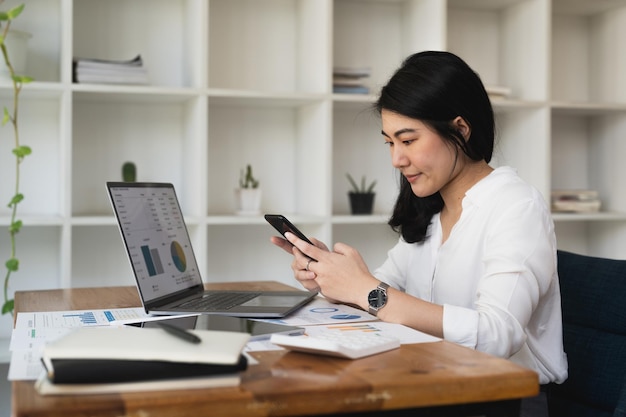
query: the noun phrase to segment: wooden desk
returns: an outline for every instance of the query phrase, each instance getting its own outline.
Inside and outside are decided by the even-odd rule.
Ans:
[[[239,387],[198,390],[89,396],[39,396],[31,381],[13,381],[13,416],[94,416],[151,416],[290,416],[358,412],[361,416],[370,411],[388,410],[392,415],[398,415],[392,410],[418,408],[429,415],[487,415],[512,416],[519,413],[519,399],[538,394],[538,375],[507,361],[443,341],[435,343],[404,345],[399,349],[353,361],[284,351],[258,352],[251,354],[260,361],[244,373]],[[15,296],[15,312],[80,310],[135,307],[140,305],[135,287],[113,287],[17,292]],[[246,288],[283,289],[287,286],[273,282],[245,283]],[[241,288],[241,284],[232,283],[209,286],[213,288]]]

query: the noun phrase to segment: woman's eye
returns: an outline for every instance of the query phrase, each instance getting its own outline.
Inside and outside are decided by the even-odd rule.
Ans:
[[[405,140],[401,142],[405,145],[409,145],[415,141],[415,139],[411,139],[409,140]]]
[[[388,147],[392,147],[393,146],[393,142],[391,141],[384,141],[384,144],[388,146]]]

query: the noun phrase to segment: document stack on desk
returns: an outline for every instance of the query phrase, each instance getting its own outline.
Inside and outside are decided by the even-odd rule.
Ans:
[[[36,382],[36,389],[41,395],[58,394],[94,394],[105,393],[235,386],[240,382],[240,372],[246,369],[247,361],[242,352],[250,337],[247,333],[195,330],[176,330],[122,326],[118,327],[88,327],[80,328],[45,346],[42,358],[46,371]]]

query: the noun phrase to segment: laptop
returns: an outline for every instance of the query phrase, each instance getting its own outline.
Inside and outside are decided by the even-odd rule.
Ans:
[[[173,183],[106,182],[108,193],[135,278],[139,294],[146,313],[153,315],[199,314],[217,314],[240,317],[261,318],[281,318],[295,311],[313,299],[317,293],[299,290],[287,291],[241,291],[205,290]]]

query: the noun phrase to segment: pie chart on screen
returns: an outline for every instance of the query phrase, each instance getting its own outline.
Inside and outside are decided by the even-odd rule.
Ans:
[[[173,241],[170,246],[171,254],[172,259],[175,266],[180,272],[184,272],[186,269],[186,258],[183,250],[181,246],[177,241]]]

